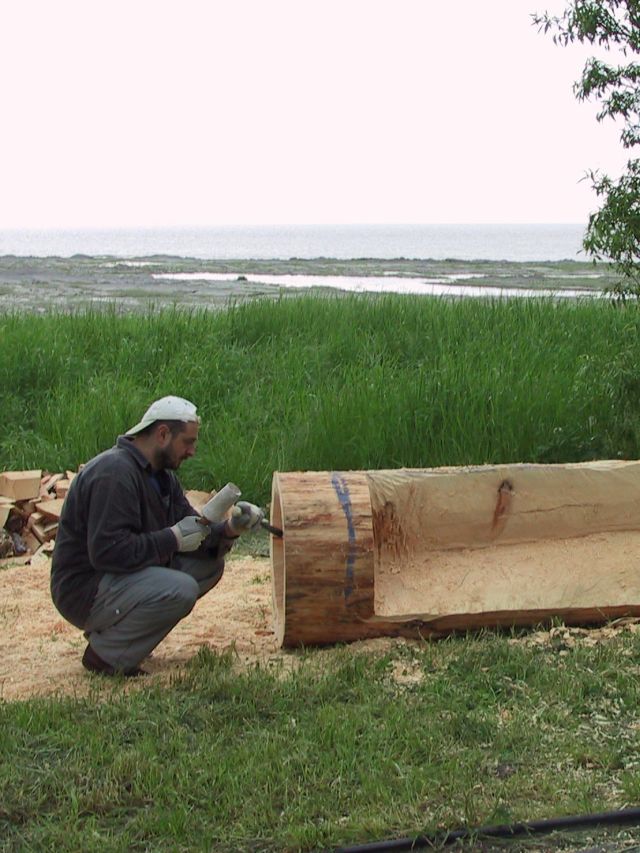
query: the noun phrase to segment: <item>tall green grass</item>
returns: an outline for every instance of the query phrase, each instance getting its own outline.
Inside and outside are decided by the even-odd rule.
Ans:
[[[211,487],[232,480],[257,501],[267,501],[273,470],[329,470],[527,461],[580,461],[594,458],[639,456],[640,438],[640,314],[596,301],[559,303],[542,300],[442,300],[400,296],[303,297],[293,300],[250,302],[222,312],[155,310],[143,315],[122,315],[116,309],[41,316],[0,315],[0,386],[3,427],[0,440],[0,468],[45,467],[51,469],[71,468],[112,444],[116,436],[137,421],[152,399],[172,392],[197,402],[203,418],[199,454],[180,471],[185,486]]]

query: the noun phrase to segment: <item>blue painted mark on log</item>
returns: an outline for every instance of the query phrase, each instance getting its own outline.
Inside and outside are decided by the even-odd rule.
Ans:
[[[332,484],[346,518],[348,531],[348,550],[346,564],[346,574],[344,592],[345,601],[349,598],[353,591],[354,581],[354,569],[356,557],[356,536],[349,490],[346,480],[337,473],[335,471],[332,475]]]

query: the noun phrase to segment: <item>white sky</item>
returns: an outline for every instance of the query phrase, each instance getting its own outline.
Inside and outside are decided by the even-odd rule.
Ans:
[[[590,167],[616,173],[627,159],[613,124],[595,122],[596,104],[577,104],[572,89],[588,53],[584,48],[559,48],[531,24],[531,13],[564,10],[563,0],[237,0],[11,0],[0,7],[0,68],[3,125],[0,137],[0,228],[306,223],[584,222],[597,203],[584,174]]]

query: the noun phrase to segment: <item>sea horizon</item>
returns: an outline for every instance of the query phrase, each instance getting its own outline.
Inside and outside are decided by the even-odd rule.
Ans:
[[[37,257],[70,257],[84,255],[97,257],[138,258],[157,256],[218,260],[247,259],[270,260],[334,258],[339,259],[397,259],[505,261],[525,262],[537,261],[590,260],[581,247],[586,224],[544,223],[444,224],[303,225],[222,226],[54,229],[0,229],[0,256]]]

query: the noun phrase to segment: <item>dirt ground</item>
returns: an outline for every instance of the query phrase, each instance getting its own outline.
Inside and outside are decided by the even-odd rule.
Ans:
[[[85,695],[97,680],[84,670],[80,662],[86,642],[81,632],[63,620],[53,606],[49,593],[50,560],[42,554],[29,565],[10,567],[0,571],[0,700],[10,701],[39,696],[67,694],[77,696]],[[169,680],[204,644],[219,652],[233,646],[239,660],[248,662],[290,656],[278,648],[271,626],[271,585],[269,559],[248,557],[228,560],[223,578],[217,587],[197,603],[192,613],[177,626],[144,663],[143,667],[156,679]]]

